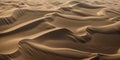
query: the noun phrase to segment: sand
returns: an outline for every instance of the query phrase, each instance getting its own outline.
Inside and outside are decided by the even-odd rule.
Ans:
[[[69,0],[71,1],[63,0],[60,1],[56,0],[53,1],[49,0],[40,0],[42,1],[36,0],[35,1],[29,0],[24,1],[14,0],[15,1],[7,0],[1,0],[0,3],[0,54],[0,60],[120,60],[120,43],[120,24],[119,20],[120,12],[118,6],[120,6],[119,4],[119,0],[118,2],[114,1],[116,3],[112,3],[113,1],[106,1],[108,0],[102,1],[103,0],[97,1],[95,0],[91,1],[87,0],[83,1],[75,1]]]

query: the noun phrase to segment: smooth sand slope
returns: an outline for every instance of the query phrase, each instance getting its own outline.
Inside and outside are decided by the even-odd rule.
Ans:
[[[59,5],[55,8],[46,5],[53,5],[47,2],[46,3],[48,4],[44,5],[37,5],[39,4],[33,5],[23,2],[14,2],[10,1],[12,2],[1,2],[0,5],[1,6],[0,11],[0,60],[120,60],[119,47],[120,49],[120,30],[120,24],[119,19],[120,13],[118,9],[114,9],[110,7],[103,5],[97,5],[81,2],[76,1],[72,1],[64,2],[63,4]],[[50,8],[48,9],[42,9],[42,7],[46,8]]]

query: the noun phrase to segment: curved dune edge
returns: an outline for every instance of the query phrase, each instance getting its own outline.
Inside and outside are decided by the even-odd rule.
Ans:
[[[8,17],[6,13],[5,16],[0,17],[0,26],[1,24],[0,33],[0,37],[5,37],[2,39],[3,41],[6,36],[9,36],[13,34],[13,36],[15,36],[17,40],[21,40],[18,43],[19,48],[15,51],[10,52],[12,53],[6,54],[0,54],[0,60],[120,60],[119,47],[119,41],[113,41],[112,39],[114,39],[114,35],[118,35],[115,39],[115,40],[119,40],[119,32],[120,34],[119,28],[120,22],[118,22],[120,17],[119,16],[119,11],[107,8],[105,8],[105,6],[96,5],[92,5],[76,1],[69,1],[54,10],[50,10],[22,9],[15,9]],[[21,38],[20,39],[21,35],[17,35],[20,36],[17,38],[15,35],[17,30],[18,32],[18,34],[22,34],[22,32],[26,32],[29,34],[31,34],[29,29],[25,29],[28,31],[20,31],[19,30],[23,29],[24,30],[25,27],[31,28],[32,27],[28,27],[37,23],[35,22],[40,22],[36,25],[39,26],[40,26],[41,23],[43,23],[42,27],[44,31],[41,32],[42,29],[38,30],[36,29],[40,27],[36,27],[32,26],[33,29],[31,29],[33,34],[32,35]],[[97,13],[93,14],[89,13],[90,10],[97,11]],[[111,39],[107,39],[104,42],[103,40],[105,39],[102,38],[108,38],[105,36],[109,36],[109,34]],[[75,26],[76,24],[76,28],[74,29],[78,29],[77,31],[73,31]],[[84,10],[89,12],[83,12],[82,13],[82,8]],[[51,25],[46,27],[46,25],[49,25],[49,23],[54,25]],[[116,46],[114,46],[113,42],[115,42]],[[112,44],[110,48],[109,43],[111,43]],[[53,46],[51,45],[55,45],[58,44],[58,46]],[[86,25],[91,25],[86,27],[85,28]],[[96,40],[101,40],[97,42]],[[106,45],[107,46],[104,46],[102,45]],[[81,48],[86,47],[83,49]],[[102,44],[99,44],[101,43],[102,41]],[[90,50],[90,51],[87,50],[91,49]],[[81,11],[78,10],[80,10],[81,8]],[[26,17],[23,16],[28,16]],[[21,20],[26,20],[24,21]],[[102,51],[99,50],[104,50]],[[18,20],[18,24],[17,22]],[[97,25],[98,23],[98,27]],[[100,27],[99,25],[100,23]],[[98,46],[97,44],[98,42]],[[61,46],[62,44],[62,48]]]
[[[111,58],[109,57],[108,60],[110,59],[113,60],[111,59],[115,60],[113,59],[120,59],[116,56],[119,56],[119,54],[119,53],[118,53],[117,53],[117,49],[118,51],[119,52],[118,48],[119,49],[120,44],[118,43],[119,41],[119,33],[120,35],[119,30],[119,22],[117,22],[112,24],[100,26],[87,26],[82,29],[82,28],[78,30],[80,31],[77,31],[78,33],[84,29],[86,31],[84,33],[87,35],[85,37],[89,36],[87,37],[92,36],[89,38],[91,38],[90,42],[88,39],[87,43],[89,46],[92,42],[92,44],[97,46],[97,45],[102,48],[103,51],[105,49],[102,47],[110,48],[111,50],[112,51],[110,52],[115,51],[114,54],[112,53],[113,55],[113,58],[111,55]],[[94,39],[97,35],[99,36],[103,36],[101,37],[97,37],[95,41]],[[107,38],[108,40],[107,35],[110,39],[108,41],[104,38]],[[105,55],[105,56],[109,56],[111,54],[107,54],[109,55]],[[98,38],[103,38],[103,40],[102,40]],[[115,41],[112,40],[116,39],[115,40]],[[116,38],[111,38],[114,37]],[[107,59],[106,57],[104,58]],[[117,54],[118,54],[118,55],[115,55]],[[115,37],[116,36],[118,37]],[[100,40],[102,41],[99,41]]]
[[[17,25],[11,28],[4,30],[0,32],[1,34],[10,32],[22,27],[31,23],[41,20],[45,19],[47,17],[44,17],[40,18],[28,21]]]
[[[17,25],[18,26],[12,27],[12,28],[3,31],[3,32],[0,33],[7,33],[7,32],[13,31],[13,30],[17,29],[23,26],[33,22],[37,20],[29,21],[31,21]],[[38,20],[38,19],[37,19]]]
[[[70,6],[68,7],[73,6],[77,6],[85,8],[93,9],[98,8],[103,8],[105,7],[100,5],[96,6],[97,5],[91,5],[86,3],[75,1],[69,1],[65,3],[60,6]]]
[[[74,12],[74,13],[79,15],[79,14],[84,16],[90,16],[90,15],[94,15],[94,14],[89,14],[89,12],[88,11],[90,11],[90,10],[99,10],[105,8],[105,6],[96,6],[96,5],[91,5],[86,3],[78,2],[78,1],[69,1],[65,3],[58,8],[57,8],[58,10],[63,10],[63,11],[66,11],[64,13],[66,13],[68,11]],[[77,10],[74,10],[74,9],[82,9],[88,12],[88,13],[85,12],[81,10],[81,11],[78,10],[78,11]],[[73,10],[72,9],[73,9]],[[91,13],[92,13],[92,12]]]
[[[91,20],[91,17],[89,18],[90,17],[82,18],[81,16],[81,21],[83,19],[84,20],[88,20],[86,19],[90,20],[89,19]],[[15,28],[11,27],[13,28],[3,31],[3,33],[4,33],[12,29],[14,30]],[[63,16],[59,14],[57,14],[60,16]],[[97,18],[96,16],[96,19],[99,19],[99,17]],[[92,18],[94,18],[93,16]],[[19,14],[18,13],[18,15],[19,15]],[[11,16],[11,18],[12,18],[12,17]],[[104,17],[103,18],[104,20]],[[70,17],[70,19],[71,19],[71,18]],[[101,18],[100,17],[100,19],[101,19]],[[6,23],[7,23],[7,22],[6,21]],[[9,24],[9,23],[8,22],[8,24]],[[16,29],[17,29],[18,28],[16,28]],[[2,32],[1,31],[1,33],[2,33]]]
[[[0,30],[8,29],[15,26],[12,25],[16,25],[19,24],[23,22],[27,22],[25,21],[29,20],[27,21],[32,20],[43,17],[44,15],[48,13],[54,12],[56,11],[50,10],[37,10],[23,9],[15,9],[15,11],[13,11],[12,15],[7,17],[2,17],[0,18],[1,20],[0,21],[1,25],[1,29]],[[27,19],[25,18],[30,17]],[[42,13],[41,14],[41,12],[42,12]],[[25,16],[25,17],[24,18],[24,16]],[[30,18],[31,18],[31,19],[30,20]],[[21,21],[21,22],[20,23],[20,21]]]
[[[35,49],[36,51],[36,49],[41,51],[45,53],[46,55],[46,53],[54,56],[55,55],[59,56],[60,58],[60,56],[70,58],[74,59],[72,58],[77,59],[84,59],[82,58],[89,59],[97,59],[95,58],[99,59],[97,58],[102,59],[109,59],[107,60],[111,59],[115,60],[113,59],[119,59],[120,54],[119,56],[119,54],[107,55],[108,54],[104,55],[106,54],[101,55],[103,54],[99,55],[99,52],[97,55],[96,53],[94,54],[90,53],[90,57],[88,52],[78,51],[73,49],[65,48],[52,48],[36,43],[32,42],[35,40],[31,41],[32,40],[22,40],[21,42],[20,40],[19,46],[20,44],[20,48],[22,48],[24,53],[25,53],[25,50],[23,50],[27,48],[28,50],[26,51],[27,55],[29,51],[29,48],[31,48],[31,47]],[[47,33],[52,32],[52,31],[62,29],[60,28],[55,28],[57,29],[52,29],[41,34],[41,36]],[[15,56],[12,54],[17,54],[15,53],[7,55],[2,55],[3,57],[1,58],[5,57],[9,58],[8,57],[12,59],[12,56],[11,55]],[[63,53],[67,53],[67,55],[65,54]],[[27,44],[28,48],[26,46]],[[77,52],[78,55],[76,55]],[[35,38],[37,38],[36,36]],[[79,54],[80,52],[80,56]]]
[[[38,44],[39,46],[36,45],[37,45],[31,42],[29,43],[30,40],[28,41],[28,40],[23,40],[19,42],[19,46],[20,46],[20,48],[22,48],[24,53],[25,52],[24,49],[26,49],[27,47],[25,47],[27,45],[33,48],[36,50],[37,49],[38,50],[39,49],[40,51],[42,51],[42,52],[46,52],[47,54],[57,55],[62,57],[71,58],[73,59],[75,58],[75,59],[83,59],[83,58],[88,58],[92,56],[96,56],[96,53],[95,54],[92,54],[87,52],[78,51],[73,49],[69,49],[69,48],[58,48],[57,50],[56,48],[51,48],[40,44],[40,45]],[[51,30],[49,30],[42,33],[41,36],[50,32],[52,32],[56,30],[59,30],[60,29],[61,30],[61,28],[55,28],[55,29],[51,29]],[[13,54],[8,54],[7,56],[6,54],[2,54],[2,55],[5,55],[3,57],[6,56],[7,57],[8,56],[9,57],[10,56],[10,58],[13,57],[11,55],[15,56],[13,54],[17,54],[18,52],[17,51],[14,53]],[[39,35],[40,36],[40,34],[36,34],[36,35],[34,35],[34,38],[37,38],[37,35]],[[67,55],[66,54],[63,54],[68,51],[68,54]],[[64,29],[62,28],[63,31]],[[77,53],[78,55],[75,54]],[[69,56],[68,54],[70,54]],[[30,37],[29,38],[30,39]],[[26,52],[27,53],[27,51]],[[84,54],[86,54],[84,55]],[[35,36],[36,36],[36,37]],[[33,38],[32,38],[33,39]],[[28,42],[27,42],[28,41]],[[29,47],[28,47],[29,48]],[[19,51],[19,50],[18,50]],[[34,51],[33,51],[34,52]],[[81,55],[82,54],[82,55]],[[75,56],[74,56],[75,55]]]
[[[72,20],[77,21],[105,21],[106,18],[106,20],[109,19],[105,17],[95,16],[84,17],[80,16],[70,15],[58,13],[54,13],[53,15],[61,17]]]
[[[41,18],[35,19],[27,22],[25,23],[20,24],[9,29],[3,31],[0,33],[4,33],[12,31],[21,27],[35,21],[36,20],[41,20],[46,18],[47,17],[43,17]],[[51,19],[54,15],[59,16],[65,18],[73,20],[72,18],[71,17],[70,18],[68,14],[68,16],[66,15],[58,13],[51,14],[53,15],[52,17],[51,15]],[[89,20],[87,21],[92,20],[90,16],[90,19],[89,17],[83,18],[81,16],[81,19],[79,18],[77,19],[73,19],[77,21],[79,21],[79,20],[80,19],[80,22],[82,19],[82,21],[85,20],[85,21]],[[96,17],[95,17],[95,21],[97,19],[99,19],[99,16],[98,18]],[[77,15],[76,17],[78,17]],[[93,16],[92,18],[94,18]],[[70,15],[71,16],[73,15]],[[103,18],[104,20],[104,17]],[[102,18],[100,18],[100,19],[101,19]],[[100,20],[98,20],[98,21],[99,21]]]
[[[38,35],[45,31],[52,29],[56,28],[54,27],[56,26],[51,25],[47,22],[41,21],[37,21],[39,22],[33,22],[33,23],[23,27],[14,31],[8,33],[0,34],[0,39],[1,37],[0,43],[1,41],[0,48],[0,53],[7,53],[15,51],[18,47],[17,46],[18,44],[17,43],[22,40],[25,39],[34,38],[34,35],[37,36],[35,35],[40,36]],[[8,46],[6,46],[7,43]],[[14,37],[16,38],[11,38]],[[4,47],[6,48],[1,48]],[[7,42],[4,42],[5,41]]]

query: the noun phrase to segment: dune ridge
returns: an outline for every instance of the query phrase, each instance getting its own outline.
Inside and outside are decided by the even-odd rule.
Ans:
[[[9,3],[4,4],[5,2],[0,4],[2,6],[6,5],[6,7],[2,12],[2,8],[0,11],[0,38],[0,60],[119,60],[120,58],[119,50],[120,46],[119,42],[120,24],[119,19],[120,17],[119,10],[108,7],[104,5],[97,5],[76,1],[69,1],[67,2],[62,4],[55,8],[47,6],[48,9],[39,9],[38,5],[31,5],[25,3],[21,3],[21,5],[20,5],[14,2],[14,3],[9,2]],[[23,5],[27,5],[27,7],[21,7],[22,4]],[[50,6],[52,4],[46,3]],[[5,9],[8,8],[8,4],[10,9]],[[46,8],[45,6],[44,5],[42,6]]]

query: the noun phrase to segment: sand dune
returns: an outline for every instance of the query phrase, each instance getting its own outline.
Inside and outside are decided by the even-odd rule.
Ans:
[[[98,5],[99,6],[91,5],[86,3],[77,2],[77,1],[70,1],[70,2],[69,1],[60,6],[58,9],[61,9],[62,10],[65,11],[64,13],[66,13],[66,10],[68,10],[74,12],[75,13],[76,12],[77,13],[77,12],[83,14],[85,13],[85,14],[89,14],[90,13],[90,14],[96,14],[96,12],[98,12],[100,9],[104,8],[105,6],[100,6]],[[88,13],[86,13],[84,11],[88,12]],[[94,8],[92,9],[92,8]],[[78,10],[76,11],[76,10]],[[61,7],[62,7],[62,8]],[[74,11],[75,10],[75,11]],[[94,11],[93,10],[94,10]]]
[[[85,31],[86,31],[90,34],[88,35],[89,34],[85,35],[88,36],[90,35],[91,36],[92,34],[93,38],[93,39],[87,43],[89,47],[92,43],[93,46],[98,46],[102,48],[101,52],[103,50],[104,52],[104,48],[107,49],[112,49],[106,52],[111,53],[112,53],[112,50],[115,54],[119,48],[119,46],[120,46],[118,42],[119,42],[119,22],[117,22],[112,24],[101,26],[87,26],[85,29],[84,27]],[[81,29],[80,28],[78,33],[81,33],[79,32],[83,30],[82,29]]]
[[[43,17],[44,18],[43,16],[48,13],[50,13],[55,11],[48,11],[48,10],[45,11],[45,10],[29,10],[29,9],[17,9],[17,10],[15,9],[15,10],[10,17],[5,17],[4,19],[3,17],[1,18],[1,24],[2,25],[0,30],[1,30],[1,33],[9,32],[11,29],[14,30],[32,22],[33,21],[39,20],[39,17],[41,19],[40,17]],[[10,22],[7,21],[10,21]],[[43,12],[41,13],[41,12]],[[25,22],[23,23],[23,22]],[[2,32],[2,31],[4,31]],[[37,18],[38,18],[38,19]],[[11,23],[10,23],[11,22]],[[19,26],[19,27],[18,26]]]
[[[108,7],[107,5],[102,4],[102,5],[89,3],[89,0],[87,3],[78,1],[68,1],[63,3],[57,4],[57,2],[56,1],[57,6],[51,3],[46,1],[41,1],[36,2],[26,1],[28,0],[24,1],[1,1],[0,4],[0,55],[0,60],[119,60],[120,58],[119,50],[120,46],[120,41],[119,35],[120,31],[120,21],[119,23],[120,16],[119,18],[120,14],[119,8]]]
[[[0,34],[0,38],[2,39],[0,41],[1,41],[1,45],[0,45],[1,46],[1,53],[2,51],[8,51],[3,49],[9,49],[9,51],[14,50],[13,48],[17,47],[17,44],[20,40],[29,38],[31,36],[38,33],[54,28],[56,28],[48,23],[49,23],[45,22],[45,20],[39,20],[40,21],[33,22],[29,24],[19,28],[19,29],[16,29],[16,30],[12,31],[11,32],[5,33],[4,34]],[[4,45],[9,43],[10,45],[9,46],[11,46],[11,48],[8,48],[8,46]],[[13,37],[15,37],[14,39]],[[6,41],[5,43],[4,41]],[[4,48],[2,48],[4,46]],[[45,26],[43,27],[43,26]],[[25,34],[23,35],[23,34]],[[17,34],[16,34],[17,33]],[[15,45],[14,44],[15,44]],[[14,45],[14,46],[13,46]]]
[[[68,49],[71,47],[68,48],[65,48],[65,45],[63,49],[62,47],[63,47],[62,45],[61,48],[58,48],[59,47],[61,46],[57,46],[56,44],[56,46],[58,49],[54,48],[50,47],[52,48],[45,46],[47,47],[43,46],[46,45],[51,46],[53,46],[51,44],[49,45],[49,44],[50,43],[49,40],[46,40],[47,39],[53,39],[51,40],[56,39],[58,39],[59,42],[58,42],[60,45],[60,40],[62,39],[59,39],[64,37],[64,39],[69,40],[65,42],[65,40],[62,40],[61,43],[64,42],[68,44],[70,41],[71,40],[72,43],[73,42],[79,43],[76,41],[72,41],[73,40],[75,40],[75,37],[70,36],[71,38],[70,40],[69,35],[68,38],[66,34],[71,34],[72,33],[68,30],[64,29],[60,29],[60,30],[58,29],[54,30],[53,30],[49,33],[45,33],[39,37],[35,38],[35,40],[33,40],[33,42],[30,40],[24,40],[19,42],[20,48],[21,49],[17,51],[20,51],[20,53],[26,53],[27,55],[25,55],[26,57],[31,55],[28,54],[29,50],[29,49],[34,48],[36,49],[32,51],[33,53],[34,54],[35,52],[40,53],[40,56],[42,56],[41,53],[42,55],[43,50],[45,52],[47,52],[45,53],[44,54],[43,52],[43,57],[44,55],[45,54],[45,57],[34,58],[37,59],[47,59],[45,58],[50,56],[47,56],[46,57],[46,53],[49,54],[54,56],[58,55],[59,57],[55,59],[62,59],[60,58],[65,59],[75,60],[73,59],[77,60],[80,60],[84,58],[88,58],[94,56],[96,56],[96,53],[92,54],[87,52],[84,52],[72,49]],[[60,36],[62,37],[56,37],[58,36],[54,37],[54,33],[55,35],[57,33],[61,33]],[[8,54],[8,58],[10,55],[10,59],[13,59],[17,57],[12,58],[11,55],[13,55],[14,54],[10,54],[9,56]],[[48,44],[46,44],[44,43],[48,41],[49,42]],[[62,36],[63,34],[64,32],[65,34],[64,35],[66,36]],[[25,51],[26,47],[28,50],[26,50],[26,52]],[[19,52],[17,52],[13,53],[16,54]],[[37,54],[34,55],[32,55],[38,57],[35,55]],[[45,37],[49,36],[48,37],[48,38]],[[56,43],[51,43],[53,44],[54,44]],[[31,48],[29,48],[30,45]],[[28,60],[30,59],[28,58],[27,58]],[[44,44],[44,45],[43,45],[40,44]],[[68,53],[67,55],[65,54]],[[78,55],[75,54],[77,53]],[[43,39],[43,43],[42,41]],[[27,47],[28,45],[28,49]],[[21,50],[22,48],[22,52]],[[75,55],[73,55],[74,53]],[[6,54],[5,56],[7,56]],[[24,58],[23,56],[22,58]],[[34,59],[33,57],[32,59]],[[49,60],[48,58],[47,60]],[[66,33],[65,32],[66,30]],[[74,49],[74,46],[73,47]],[[41,51],[38,51],[39,50]]]
[[[96,5],[91,5],[86,3],[75,1],[69,1],[65,3],[60,6],[76,6],[80,7],[93,9],[98,8],[103,8],[105,7],[100,5],[96,6],[98,5],[94,6]]]

